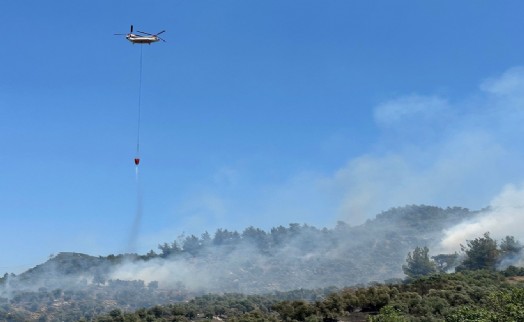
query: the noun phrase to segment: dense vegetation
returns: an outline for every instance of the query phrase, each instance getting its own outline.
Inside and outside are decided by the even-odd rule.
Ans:
[[[133,313],[125,313],[119,310],[115,310],[106,315],[96,318],[100,322],[125,321],[186,321],[215,318],[230,321],[407,321],[476,321],[481,322],[494,321],[524,321],[524,285],[521,279],[509,281],[506,275],[513,275],[510,271],[500,272],[479,270],[448,274],[437,274],[412,280],[406,283],[392,284],[381,284],[359,288],[346,288],[330,294],[319,300],[293,300],[277,301],[278,297],[271,295],[263,296],[232,294],[202,296],[185,303],[180,303],[163,306],[156,306],[149,309],[141,309]],[[524,273],[523,269],[517,270],[520,274]]]
[[[437,265],[435,261],[428,256],[429,251],[428,247],[416,247],[413,252],[409,252],[403,269],[408,278],[396,283],[377,284],[367,287],[347,288],[334,292],[319,300],[308,299],[276,301],[279,297],[271,296],[249,296],[234,294],[199,297],[187,303],[182,303],[129,313],[114,311],[109,314],[98,318],[97,321],[188,321],[198,319],[211,319],[233,321],[374,321],[448,321],[452,322],[467,321],[489,322],[506,321],[524,321],[524,269],[512,266],[501,272],[495,269],[510,258],[520,257],[523,246],[513,236],[508,236],[499,243],[490,237],[488,232],[481,237],[467,241],[466,246],[461,246],[464,253],[460,264],[457,254],[443,254],[436,256],[437,260],[453,258],[457,265],[458,273],[446,274],[442,268],[448,265]]]

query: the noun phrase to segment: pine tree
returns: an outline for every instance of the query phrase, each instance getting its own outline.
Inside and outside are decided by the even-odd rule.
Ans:
[[[436,265],[428,256],[429,249],[426,247],[416,247],[413,253],[409,252],[406,260],[407,264],[402,266],[403,272],[410,278],[417,278],[435,273],[437,272]]]

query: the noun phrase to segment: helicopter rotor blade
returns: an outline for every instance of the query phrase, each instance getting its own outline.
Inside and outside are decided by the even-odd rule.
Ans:
[[[130,28],[130,33],[133,33],[133,25],[131,25]]]
[[[156,34],[154,35],[158,36],[158,35],[163,33],[167,30],[162,30],[164,31],[159,32]]]
[[[147,35],[153,36],[155,35],[145,32],[139,31],[137,30],[138,33],[146,34]]]

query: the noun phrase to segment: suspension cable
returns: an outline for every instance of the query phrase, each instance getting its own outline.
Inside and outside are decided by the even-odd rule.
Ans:
[[[139,67],[140,71],[139,74],[139,82],[138,103],[138,113],[137,134],[137,158],[141,157],[140,156],[140,133],[141,113],[141,98],[142,78],[142,59],[143,55],[142,54],[142,50],[143,46],[141,44],[140,46],[140,62]]]

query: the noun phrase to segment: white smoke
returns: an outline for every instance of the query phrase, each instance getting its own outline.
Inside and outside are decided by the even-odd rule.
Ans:
[[[482,236],[485,232],[489,232],[491,237],[495,239],[500,240],[506,236],[513,236],[518,240],[524,240],[524,232],[521,225],[524,221],[524,185],[517,186],[513,185],[507,185],[499,195],[494,198],[490,204],[489,210],[483,212],[477,217],[469,221],[459,224],[445,231],[445,236],[441,243],[442,251],[450,253],[459,250],[460,244],[464,244],[466,240],[471,240]]]
[[[377,105],[374,111],[375,122],[382,134],[381,138],[368,153],[352,159],[329,179],[343,194],[339,202],[339,218],[349,222],[369,218],[383,210],[407,204],[429,204],[443,207],[460,206],[475,209],[484,208],[505,185],[524,181],[524,126],[524,68],[518,67],[508,70],[500,76],[483,81],[477,91],[457,101],[434,95],[422,95],[412,94],[395,98]]]
[[[211,284],[211,276],[208,268],[198,264],[189,260],[165,260],[161,258],[148,261],[131,262],[117,266],[114,272],[110,275],[110,279],[117,280],[143,280],[146,284],[157,280],[162,288],[173,288],[177,282],[183,282],[183,285],[193,290],[198,290],[208,288]]]

